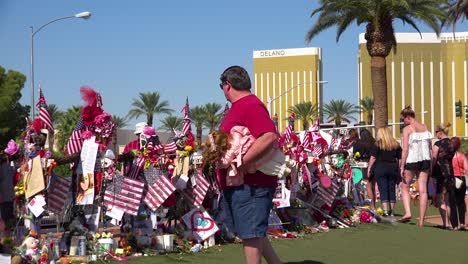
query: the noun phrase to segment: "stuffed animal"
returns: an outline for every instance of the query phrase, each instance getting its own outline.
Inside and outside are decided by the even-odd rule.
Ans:
[[[25,248],[25,256],[28,260],[29,261],[37,261],[38,257],[38,255],[40,255],[39,247],[38,245],[39,241],[36,238],[32,237],[27,237],[23,242],[21,245],[22,248]]]
[[[228,135],[221,131],[215,131],[210,134],[208,140],[205,144],[205,149],[203,153],[203,165],[210,163],[216,163],[219,168],[224,169],[228,169],[228,176],[226,179],[227,186],[238,186],[243,184],[243,175],[237,171],[237,168],[242,165],[242,157],[246,154],[248,150],[254,143],[255,139],[247,128],[242,126],[234,126]],[[255,163],[250,165],[246,170],[249,173],[254,173],[258,170],[267,175],[282,177],[290,173],[290,169],[287,167],[285,155],[283,153],[279,148],[274,148],[273,150]]]
[[[116,169],[115,160],[115,156],[112,150],[108,149],[105,154],[103,159],[101,161],[101,165],[104,170],[104,179],[107,180],[112,180],[115,174]]]

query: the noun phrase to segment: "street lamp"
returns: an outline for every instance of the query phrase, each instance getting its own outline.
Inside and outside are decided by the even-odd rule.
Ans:
[[[270,95],[267,100],[268,106],[268,111],[270,114],[271,116],[272,104],[273,102],[289,92],[294,89],[300,86],[306,84],[313,83],[315,82],[308,82],[304,83],[300,83],[293,86],[277,96],[273,98]],[[319,110],[320,102],[320,92],[321,86],[319,85],[324,84],[329,82],[327,81],[317,81],[317,83],[319,86],[318,88],[317,99],[318,104],[317,105]]]
[[[35,106],[34,91],[35,93],[34,84],[34,36],[41,30],[45,27],[57,21],[66,19],[75,18],[87,19],[91,17],[91,13],[89,11],[85,11],[85,12],[78,13],[74,15],[70,16],[63,17],[52,20],[41,26],[35,31],[34,30],[33,26],[29,27],[31,28],[31,36],[30,34],[31,42],[31,53],[30,63],[31,85],[31,93],[32,91],[31,100],[31,120],[33,120],[35,115],[35,109],[34,104]]]

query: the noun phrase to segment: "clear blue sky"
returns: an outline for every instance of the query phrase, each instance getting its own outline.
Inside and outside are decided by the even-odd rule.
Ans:
[[[79,1],[61,0],[0,0],[0,66],[24,73],[28,79],[23,90],[22,104],[30,104],[30,26],[38,27],[55,18],[71,15],[84,11],[93,12],[90,20],[70,19],[51,24],[35,36],[35,84],[41,82],[46,99],[63,110],[73,105],[82,105],[78,88],[83,85],[89,85],[102,93],[105,111],[123,117],[129,110],[132,98],[136,98],[139,92],[158,91],[161,95],[179,115],[188,95],[191,107],[211,102],[226,103],[218,85],[220,72],[230,65],[242,65],[252,72],[252,50],[294,48],[310,46],[323,48],[324,80],[329,81],[324,87],[324,100],[344,99],[357,104],[357,60],[358,34],[366,28],[354,26],[343,34],[339,43],[335,42],[336,32],[334,28],[323,32],[309,44],[304,43],[305,35],[314,20],[308,16],[317,6],[317,0],[246,0],[228,1],[214,0],[192,1],[187,0],[157,1],[151,0],[129,1],[117,0],[109,1],[83,0]],[[412,28],[396,23],[397,31],[413,32]],[[467,32],[468,26],[465,22],[456,29]],[[138,121],[144,121],[145,117],[128,122],[131,127]],[[421,26],[422,31],[428,31],[427,27]]]

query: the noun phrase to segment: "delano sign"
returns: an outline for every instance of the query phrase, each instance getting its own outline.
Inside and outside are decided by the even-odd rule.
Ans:
[[[281,57],[295,56],[312,55],[316,55],[320,56],[321,54],[320,48],[312,47],[311,48],[307,48],[287,49],[263,50],[255,51],[253,53],[253,58],[262,58]]]

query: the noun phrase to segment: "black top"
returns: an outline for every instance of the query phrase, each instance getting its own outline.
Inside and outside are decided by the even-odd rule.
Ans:
[[[391,150],[384,150],[379,148],[378,146],[374,145],[374,146],[371,151],[371,156],[375,157],[376,159],[376,163],[397,163],[397,160],[401,159],[402,150],[400,146],[399,145],[397,149]]]
[[[366,141],[362,140],[358,140],[354,142],[353,141],[352,147],[353,145],[353,154],[359,152],[360,156],[360,158],[355,158],[359,161],[361,161],[368,162],[369,160],[371,155],[371,151],[373,144],[373,142]]]
[[[453,173],[452,160],[454,156],[455,152],[454,147],[449,138],[445,138],[436,142],[435,144],[438,148],[437,158],[436,163],[434,167],[433,176],[436,177],[450,178],[453,177]]]

